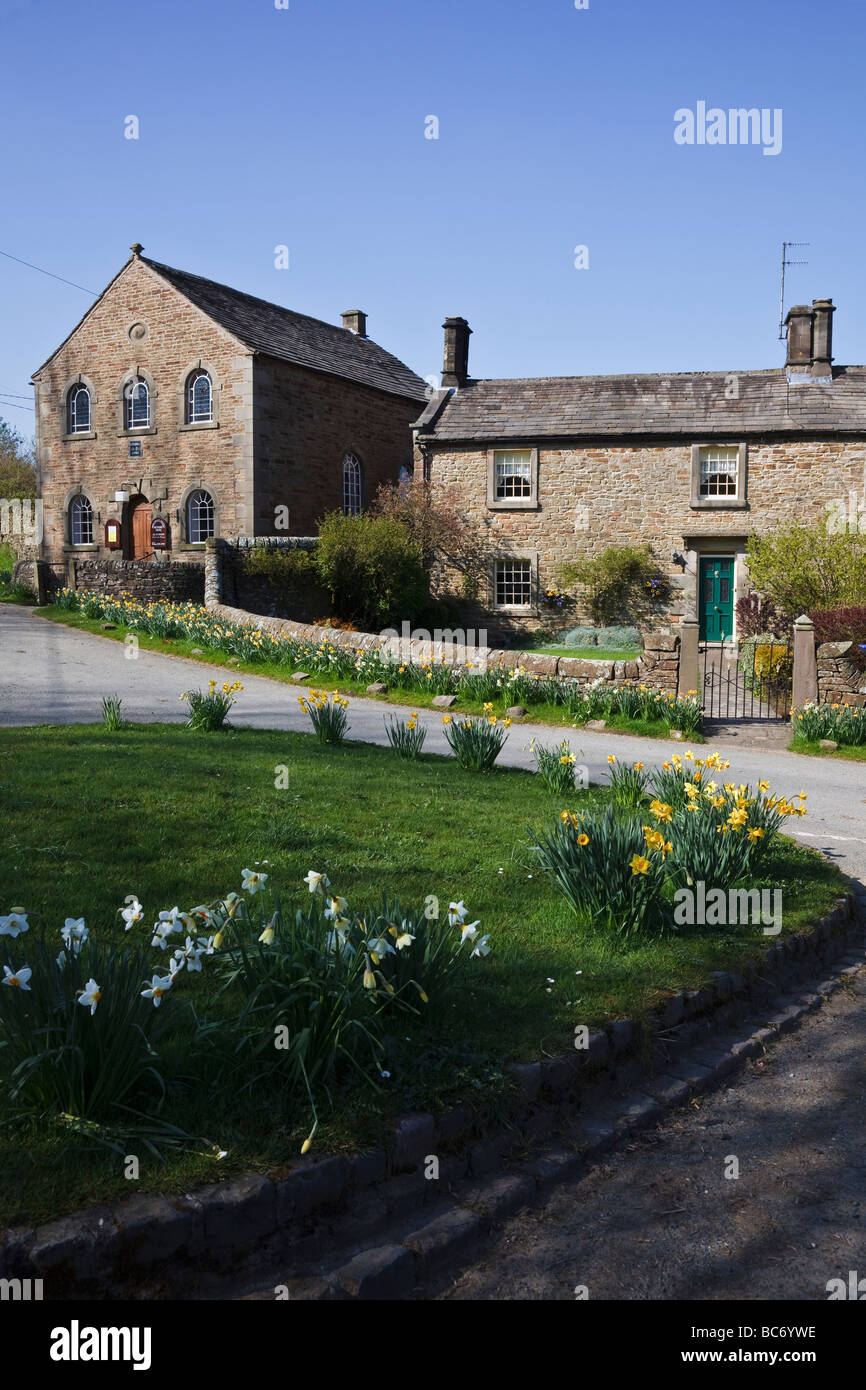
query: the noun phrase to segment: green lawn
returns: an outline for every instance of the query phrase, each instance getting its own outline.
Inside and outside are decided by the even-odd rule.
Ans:
[[[481,1110],[502,1114],[511,1102],[501,1063],[568,1052],[576,1023],[597,1026],[609,1017],[632,1016],[679,987],[699,987],[713,969],[735,969],[767,949],[760,929],[695,929],[627,946],[578,922],[533,865],[527,847],[527,822],[543,824],[563,807],[533,774],[510,769],[482,777],[462,772],[452,759],[430,755],[413,765],[401,762],[390,750],[360,743],[325,749],[311,735],[247,730],[197,737],[182,727],[147,725],[108,735],[100,726],[0,729],[4,831],[0,853],[1,911],[22,906],[59,929],[66,917],[84,917],[92,933],[121,932],[114,913],[130,892],[139,895],[149,925],[161,908],[188,907],[241,887],[241,870],[263,859],[286,904],[302,906],[309,898],[302,879],[309,869],[328,872],[333,888],[359,907],[395,894],[412,906],[435,892],[443,902],[462,898],[491,937],[492,954],[466,967],[435,1030],[420,1016],[389,1041],[386,1065],[392,1076],[377,1089],[340,1082],[316,1139],[317,1152],[377,1142],[393,1114],[468,1097]],[[308,1109],[264,1083],[245,1093],[221,1084],[221,1073],[190,1074],[182,1031],[167,1047],[168,1070],[174,1077],[163,1115],[195,1137],[187,1149],[158,1161],[143,1154],[139,1190],[179,1191],[217,1176],[213,1145],[228,1151],[217,1175],[276,1166],[296,1156],[309,1127]],[[129,1193],[119,1158],[60,1131],[0,1121],[0,1223],[41,1220],[87,1203]],[[839,872],[811,850],[783,840],[769,852],[764,883],[785,888],[785,931],[806,929],[845,887]],[[184,977],[204,1013],[210,1005],[205,977]],[[605,800],[609,792],[593,789],[568,799],[572,810]],[[26,936],[8,944],[14,965],[26,965]],[[289,767],[289,789],[275,789],[275,767]]]
[[[789,751],[825,758],[830,758],[859,761],[866,761],[866,745],[840,745],[837,750],[829,750],[820,748],[818,741],[811,741],[801,737],[795,737],[789,746]]]
[[[520,650],[530,654],[552,655],[559,657],[573,657],[582,659],[604,661],[629,661],[636,660],[642,653],[637,649],[605,649],[597,647],[574,648],[570,647],[552,645]]]
[[[155,638],[136,630],[140,648],[170,655],[181,656],[208,666],[224,667],[236,673],[255,675],[290,683],[291,671],[273,662],[232,660],[227,653],[215,648],[197,646],[194,640]],[[36,610],[41,617],[121,643],[130,629],[119,624],[109,631],[103,631],[100,619],[89,619],[79,613],[51,606]],[[670,727],[664,720],[637,719],[615,716],[607,720],[607,728],[613,733],[630,733],[641,737],[668,738]],[[522,724],[550,725],[565,730],[577,727],[561,706],[549,703],[532,704]],[[433,697],[422,692],[391,688],[386,695],[370,696],[381,703],[410,708],[431,708]],[[365,695],[367,682],[341,676],[338,689],[347,694]],[[483,700],[460,699],[454,708],[456,712],[480,715],[483,711]],[[307,684],[314,687],[319,683],[334,688],[334,679],[313,675]],[[687,735],[688,740],[696,745],[706,741],[698,732]],[[510,702],[504,695],[498,702],[497,711],[501,716]],[[197,649],[204,654],[195,655]]]

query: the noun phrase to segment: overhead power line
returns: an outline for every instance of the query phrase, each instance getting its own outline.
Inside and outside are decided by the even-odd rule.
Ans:
[[[98,292],[91,291],[85,287],[81,286],[62,277],[4,251],[0,249],[0,255],[5,257],[57,280],[80,290],[94,297],[98,297]]]

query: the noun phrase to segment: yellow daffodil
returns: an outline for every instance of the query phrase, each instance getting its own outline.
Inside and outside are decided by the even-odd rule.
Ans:
[[[635,853],[629,863],[633,876],[644,875],[648,873],[651,866],[649,859]]]

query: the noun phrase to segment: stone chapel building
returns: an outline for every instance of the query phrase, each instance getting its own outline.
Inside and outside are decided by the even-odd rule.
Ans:
[[[365,508],[379,486],[412,466],[412,425],[428,393],[424,380],[367,337],[365,313],[347,312],[341,328],[144,257],[138,243],[132,255],[65,340],[34,374],[37,453],[44,536],[41,553],[61,578],[75,559],[198,560],[209,536],[313,535],[323,513],[340,508],[352,514]]]
[[[710,641],[736,636],[735,603],[749,588],[745,551],[749,535],[794,520],[815,524],[826,514],[866,529],[866,367],[835,365],[832,353],[833,301],[823,299],[791,308],[787,316],[787,362],[781,367],[746,371],[512,379],[472,378],[468,369],[469,325],[462,317],[446,319],[443,382],[416,423],[416,473],[453,498],[486,529],[492,555],[486,590],[470,620],[498,629],[534,629],[551,617],[543,599],[563,561],[595,556],[611,546],[649,544],[667,584],[668,598],[658,604],[658,617],[674,622],[689,611],[699,618],[701,637]]]

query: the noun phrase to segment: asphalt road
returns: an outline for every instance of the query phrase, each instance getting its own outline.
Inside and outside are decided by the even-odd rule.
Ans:
[[[106,637],[87,634],[48,621],[25,608],[0,604],[0,726],[100,722],[102,695],[116,692],[122,697],[126,716],[135,721],[182,722],[187,707],[179,698],[186,688],[203,685],[213,675],[222,683],[227,671],[203,663],[140,650],[133,656],[127,655],[132,649]],[[789,796],[805,789],[809,814],[787,831],[828,855],[854,880],[854,887],[866,896],[866,764],[804,757],[774,746],[744,747],[724,737],[704,749],[717,748],[731,761],[731,777],[752,783],[764,775],[776,790]],[[244,688],[232,715],[233,723],[260,728],[309,731],[309,721],[298,706],[299,687],[245,674],[241,677]],[[572,751],[579,749],[593,781],[607,780],[607,753],[614,751],[618,758],[658,765],[679,746],[671,742],[576,730],[571,735]],[[349,738],[385,744],[383,715],[394,708],[373,700],[351,697]],[[514,726],[499,761],[505,765],[531,767],[530,738],[555,746],[564,735],[548,726]],[[449,753],[438,712],[420,711],[420,720],[428,729],[426,751]]]

